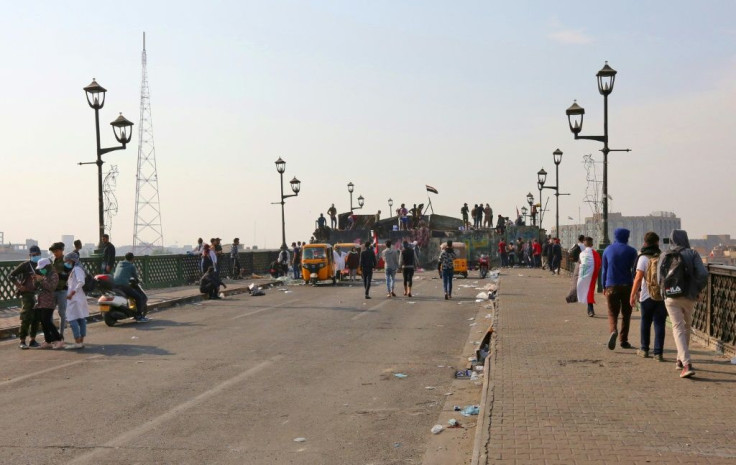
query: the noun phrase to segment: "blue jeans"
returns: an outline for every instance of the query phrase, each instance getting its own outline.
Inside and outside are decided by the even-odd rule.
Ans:
[[[59,332],[63,341],[64,337],[64,334],[67,323],[66,313],[67,303],[67,290],[58,290],[54,292],[54,294],[58,308],[58,312],[60,320],[59,328]]]
[[[653,354],[658,355],[663,353],[663,349],[665,336],[665,321],[667,316],[667,312],[664,301],[656,301],[650,298],[640,303],[641,309],[641,321],[640,325],[641,339],[641,350],[649,351],[650,345],[650,330],[653,322],[654,324],[654,341]]]
[[[443,288],[445,293],[446,294],[451,296],[452,292],[452,279],[454,274],[454,270],[450,269],[442,269]]]
[[[293,268],[293,278],[296,279],[300,279],[301,277],[301,263],[294,263]]]
[[[75,340],[86,337],[86,318],[81,318],[79,319],[69,321],[69,324],[72,330]]]
[[[392,293],[394,291],[396,271],[395,269],[387,268],[385,268],[386,284],[388,293]]]

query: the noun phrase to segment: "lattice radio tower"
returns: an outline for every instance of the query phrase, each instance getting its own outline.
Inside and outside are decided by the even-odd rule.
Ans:
[[[138,158],[137,165],[136,188],[135,224],[133,247],[136,254],[141,255],[151,254],[154,250],[163,250],[163,240],[159,194],[152,121],[150,99],[150,93],[147,72],[147,58],[144,31],[143,36],[141,94],[140,110]]]

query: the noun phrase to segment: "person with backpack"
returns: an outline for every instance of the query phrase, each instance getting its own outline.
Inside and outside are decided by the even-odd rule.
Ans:
[[[454,252],[452,240],[448,240],[443,248],[438,260],[438,270],[440,271],[440,275],[443,281],[444,297],[445,300],[452,298],[452,281],[454,274],[454,260],[457,256]]]
[[[687,231],[674,229],[670,237],[670,249],[660,256],[658,274],[659,286],[661,290],[667,312],[672,323],[673,334],[677,349],[677,355],[676,368],[681,370],[680,378],[691,378],[695,373],[692,366],[689,348],[689,343],[694,307],[700,293],[705,287],[707,283],[708,273],[698,253],[690,247]]]
[[[84,287],[87,274],[83,268],[79,265],[79,256],[74,252],[69,252],[64,257],[64,266],[68,275],[68,291],[65,298],[67,302],[66,311],[66,316],[75,341],[73,344],[68,344],[63,348],[68,349],[80,349],[84,348],[84,339],[86,336],[86,319],[89,315],[89,308],[86,295],[84,291]]]
[[[584,250],[580,253],[579,260],[579,270],[576,286],[576,297],[575,301],[587,304],[587,313],[590,318],[595,316],[594,308],[596,287],[601,266],[601,258],[597,251],[593,248],[593,241],[592,237],[584,237],[583,244]]]
[[[413,277],[415,269],[416,257],[413,247],[405,240],[402,245],[402,250],[399,257],[399,267],[402,271],[404,288],[404,296],[412,297],[411,288],[412,290]]]
[[[628,338],[632,308],[630,304],[630,297],[633,285],[633,272],[638,254],[635,248],[628,245],[630,231],[625,228],[616,228],[614,232],[615,241],[605,249],[602,259],[602,280],[604,287],[604,294],[607,300],[609,328],[610,334],[607,347],[611,350],[615,350],[617,336],[620,342],[620,347],[626,349],[632,348]],[[618,332],[618,318],[621,314],[621,333]]]
[[[658,264],[661,252],[659,245],[659,236],[654,232],[647,232],[644,237],[644,244],[640,251],[637,261],[635,278],[630,297],[630,304],[633,309],[638,299],[641,309],[640,334],[641,332],[640,348],[637,352],[638,357],[649,358],[650,346],[650,335],[652,324],[654,324],[654,337],[653,354],[655,361],[663,362],[663,351],[665,336],[665,324],[667,312],[660,290],[657,277]]]
[[[38,349],[40,345],[36,340],[36,336],[40,323],[40,318],[38,313],[34,307],[35,303],[36,283],[34,278],[36,266],[41,258],[41,251],[38,246],[32,245],[29,249],[29,260],[21,263],[9,274],[9,279],[14,282],[16,289],[16,294],[21,298],[20,325],[19,337],[20,341],[19,348],[25,350],[31,348]],[[26,345],[26,338],[30,335],[30,342]]]

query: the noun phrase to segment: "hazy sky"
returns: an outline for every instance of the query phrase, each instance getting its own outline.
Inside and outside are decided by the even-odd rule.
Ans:
[[[370,1],[274,1],[146,2],[1,1],[0,135],[2,142],[0,229],[9,243],[36,237],[44,247],[68,233],[92,243],[97,239],[97,168],[76,163],[95,160],[94,116],[81,89],[94,78],[109,91],[101,114],[103,147],[116,144],[108,123],[121,112],[138,126],[142,31],[147,33],[148,66],[165,244],[191,244],[199,236],[240,237],[244,245],[279,246],[281,239],[278,176],[273,162],[280,156],[287,162],[285,181],[296,175],[302,182],[302,193],[286,202],[287,242],[310,239],[316,217],[334,202],[340,212],[349,209],[348,181],[367,199],[362,213],[387,212],[387,198],[408,204],[427,202],[425,183],[440,190],[432,200],[436,213],[458,216],[462,203],[489,202],[496,213],[513,216],[530,190],[537,198],[536,173],[541,167],[554,174],[552,152],[558,147],[565,153],[560,168],[560,189],[572,195],[560,198],[561,224],[591,213],[583,201],[586,185],[582,156],[591,152],[601,161],[599,142],[574,141],[564,112],[574,99],[587,110],[583,133],[602,134],[603,99],[597,92],[595,74],[606,61],[619,72],[609,103],[610,147],[634,149],[629,153],[612,153],[609,158],[610,211],[642,216],[656,210],[675,211],[692,237],[710,233],[736,233],[733,124],[736,105],[736,3],[731,1],[509,2]],[[120,207],[111,229],[114,244],[132,244],[138,131],[127,149],[103,157],[120,170],[116,192]],[[554,201],[544,223],[552,226]]]

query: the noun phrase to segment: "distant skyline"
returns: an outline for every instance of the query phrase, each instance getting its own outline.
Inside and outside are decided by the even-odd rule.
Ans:
[[[584,134],[602,134],[603,99],[597,92],[595,74],[606,61],[619,72],[609,103],[610,147],[633,150],[609,155],[610,210],[634,217],[661,210],[675,212],[692,238],[708,234],[736,234],[736,216],[728,214],[736,196],[733,186],[733,109],[736,105],[736,4],[725,0],[696,5],[685,1],[616,2],[427,2],[240,1],[163,3],[132,0],[124,6],[104,1],[94,4],[72,1],[3,2],[1,51],[6,64],[0,78],[2,152],[0,226],[6,243],[35,238],[44,246],[69,233],[85,242],[97,242],[97,168],[76,163],[95,160],[94,113],[87,105],[82,88],[94,78],[109,91],[100,115],[102,146],[116,144],[108,123],[121,113],[136,124],[129,148],[103,156],[119,169],[116,194],[120,209],[112,224],[112,242],[132,245],[141,69],[141,36],[145,33],[165,245],[193,244],[197,237],[239,238],[246,246],[277,247],[281,241],[279,186],[274,161],[281,156],[286,162],[285,183],[295,175],[303,182],[300,196],[286,199],[286,242],[310,239],[316,218],[333,203],[341,213],[349,209],[348,181],[366,198],[363,214],[388,211],[388,197],[396,204],[427,203],[426,183],[440,190],[431,198],[436,213],[458,217],[462,204],[489,203],[496,214],[513,217],[529,191],[537,198],[536,173],[543,166],[555,184],[552,151],[561,148],[560,188],[560,224],[572,224],[591,213],[584,200],[586,184],[582,156],[591,153],[600,161],[600,143],[573,140],[564,111],[576,99],[586,110]],[[545,227],[553,227],[554,199],[549,201]]]

